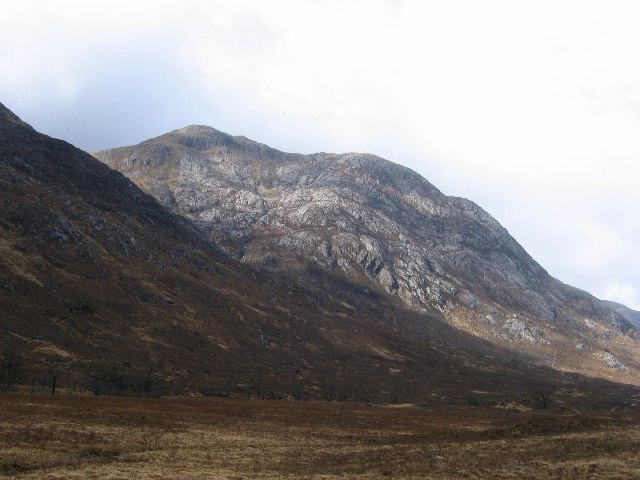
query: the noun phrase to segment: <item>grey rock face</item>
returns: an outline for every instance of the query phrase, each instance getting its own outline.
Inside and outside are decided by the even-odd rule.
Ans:
[[[302,263],[312,260],[325,267],[369,281],[415,305],[424,305],[445,311],[448,301],[478,307],[487,295],[506,297],[500,286],[507,282],[524,291],[523,298],[532,310],[550,310],[535,293],[538,277],[545,274],[496,221],[474,204],[464,199],[446,197],[415,172],[372,155],[350,153],[342,155],[324,154],[305,156],[285,154],[242,138],[235,138],[205,127],[192,126],[144,143],[137,148],[102,152],[97,157],[143,184],[146,190],[168,207],[173,208],[193,220],[229,253],[248,263],[263,264],[266,257]],[[462,281],[461,276],[484,277],[483,285],[472,289]],[[481,244],[482,250],[467,248]]]
[[[588,294],[565,285],[549,276],[495,219],[469,200],[446,196],[416,172],[373,155],[356,153],[299,155],[284,153],[242,137],[233,137],[208,127],[190,126],[134,146],[97,152],[96,157],[131,178],[165,206],[189,218],[228,253],[246,263],[287,272],[303,272],[310,262],[327,270],[401,298],[408,305],[431,312],[439,312],[455,324],[486,338],[522,341],[540,346],[553,345],[563,334],[574,344],[577,336],[582,343],[598,341],[581,319],[586,317],[615,333],[616,339],[629,336],[630,323]],[[486,322],[486,314],[508,318],[512,312],[519,312],[521,320]]]
[[[610,367],[618,370],[624,372],[628,371],[628,368],[614,356],[609,353],[598,353],[594,355],[603,362]]]
[[[515,338],[533,343],[540,343],[549,344],[550,342],[544,338],[544,333],[538,328],[526,325],[523,321],[513,317],[505,322],[504,326]]]

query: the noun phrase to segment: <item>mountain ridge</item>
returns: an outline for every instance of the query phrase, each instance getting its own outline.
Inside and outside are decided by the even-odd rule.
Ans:
[[[446,324],[439,318],[409,310],[396,297],[385,297],[375,289],[357,284],[311,264],[292,276],[281,276],[255,265],[245,265],[222,253],[189,220],[170,212],[125,177],[66,142],[42,135],[0,109],[0,274],[0,359],[21,355],[26,371],[22,381],[37,386],[56,375],[58,387],[82,391],[94,381],[113,382],[113,373],[142,379],[134,391],[140,394],[154,379],[163,381],[168,392],[179,394],[234,393],[273,398],[321,398],[366,401],[461,402],[481,392],[490,399],[516,394],[534,405],[536,390],[543,387],[583,392],[615,392],[601,395],[602,399],[624,397],[626,387],[565,375],[530,362],[530,358],[485,343]],[[296,275],[313,282],[297,282]],[[575,393],[563,394],[571,402]]]
[[[603,300],[604,303],[627,319],[636,329],[640,329],[640,311],[635,310],[617,302],[612,301],[608,300]]]
[[[309,285],[314,280],[304,273],[309,262],[359,284],[380,290],[386,295],[400,298],[407,306],[432,315],[440,315],[453,326],[507,348],[522,348],[552,365],[576,371],[609,369],[621,364],[618,373],[629,378],[629,368],[638,369],[637,333],[630,323],[589,294],[566,285],[550,276],[496,220],[474,203],[461,197],[448,197],[420,175],[407,168],[371,154],[284,153],[260,143],[242,140],[207,127],[186,127],[134,145],[95,153],[96,157],[125,174],[166,207],[192,220],[199,228],[231,256],[254,267],[289,274]],[[623,342],[624,348],[613,348],[625,362],[603,360],[616,342]],[[560,360],[568,349],[581,350],[586,347],[590,354],[578,351],[579,361]]]
[[[633,356],[613,349],[607,358],[601,340],[585,345],[585,370],[577,373],[546,361],[526,345],[545,347],[529,318],[512,316],[484,321],[506,327],[511,336],[502,346],[464,329],[461,317],[420,305],[412,306],[376,282],[384,268],[369,251],[359,251],[367,261],[353,264],[336,256],[341,246],[335,243],[333,255],[307,256],[293,250],[295,237],[309,240],[291,225],[270,225],[277,246],[278,232],[289,230],[293,236],[281,245],[274,268],[249,240],[245,264],[228,254],[188,218],[172,213],[122,175],[64,141],[42,135],[15,118],[8,119],[0,107],[0,267],[0,360],[16,352],[23,359],[26,372],[22,382],[43,382],[55,373],[59,386],[81,390],[91,381],[119,372],[141,380],[134,392],[143,393],[153,379],[164,381],[165,392],[206,395],[212,392],[255,395],[265,398],[315,398],[388,402],[465,403],[472,397],[495,403],[509,397],[534,407],[539,390],[552,389],[556,404],[576,408],[595,403],[610,408],[636,394]],[[235,173],[264,175],[256,188],[269,199],[275,197],[278,178],[274,172],[244,171],[253,158],[244,151],[246,163],[238,167],[231,154],[226,178],[233,181]],[[184,153],[150,142],[150,151],[169,152],[170,167],[164,180],[176,181],[167,192],[179,186]],[[313,201],[300,205],[295,198],[281,207],[284,213],[301,213],[316,222],[332,212],[330,201],[319,214]],[[594,335],[629,346],[619,332],[602,330],[602,320],[593,319]],[[353,170],[343,180],[348,187],[361,160],[333,155]],[[317,235],[335,226],[312,223],[308,229]],[[368,177],[357,184],[361,197],[371,186]],[[157,166],[157,158],[140,156],[135,161]],[[324,193],[316,189],[301,196],[314,201]],[[366,242],[370,230],[349,234]],[[251,147],[260,155],[275,155],[274,151]],[[239,188],[233,198],[253,198]],[[331,183],[337,176],[329,171],[322,181]],[[315,159],[322,164],[328,156],[320,153]],[[297,183],[295,172],[289,172],[292,184]],[[435,262],[430,266],[437,275],[439,266]],[[248,211],[239,208],[238,219]],[[314,243],[306,244],[315,255]],[[300,206],[312,209],[298,212]]]

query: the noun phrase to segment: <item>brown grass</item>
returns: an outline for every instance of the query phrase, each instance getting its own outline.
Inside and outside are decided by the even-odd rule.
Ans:
[[[0,475],[22,478],[131,478],[140,479],[253,478],[448,478],[537,479],[552,478],[613,479],[639,478],[640,474],[640,429],[637,417],[619,414],[605,416],[511,411],[492,408],[454,407],[434,409],[417,406],[379,406],[350,403],[267,401],[239,399],[183,398],[141,399],[76,396],[1,395],[0,400]]]

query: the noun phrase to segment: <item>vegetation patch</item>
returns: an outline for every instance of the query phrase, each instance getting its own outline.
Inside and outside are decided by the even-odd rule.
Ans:
[[[637,412],[568,414],[550,410],[524,412],[467,405],[435,408],[407,405],[397,408],[350,402],[303,401],[269,401],[253,398],[191,397],[142,398],[81,395],[0,395],[0,474],[27,479],[34,478],[217,478],[297,479],[302,478],[432,479],[447,478],[602,478],[635,479],[640,468],[640,419]]]

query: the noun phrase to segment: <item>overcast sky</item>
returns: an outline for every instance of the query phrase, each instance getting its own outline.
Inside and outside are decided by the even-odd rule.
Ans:
[[[633,1],[421,1],[417,0],[307,1],[39,1],[3,2],[0,14],[0,101],[39,130],[90,151],[134,143],[189,124],[206,124],[228,133],[244,135],[287,152],[371,152],[416,170],[446,194],[470,198],[498,219],[543,267],[560,280],[640,310],[640,188],[640,3]]]

